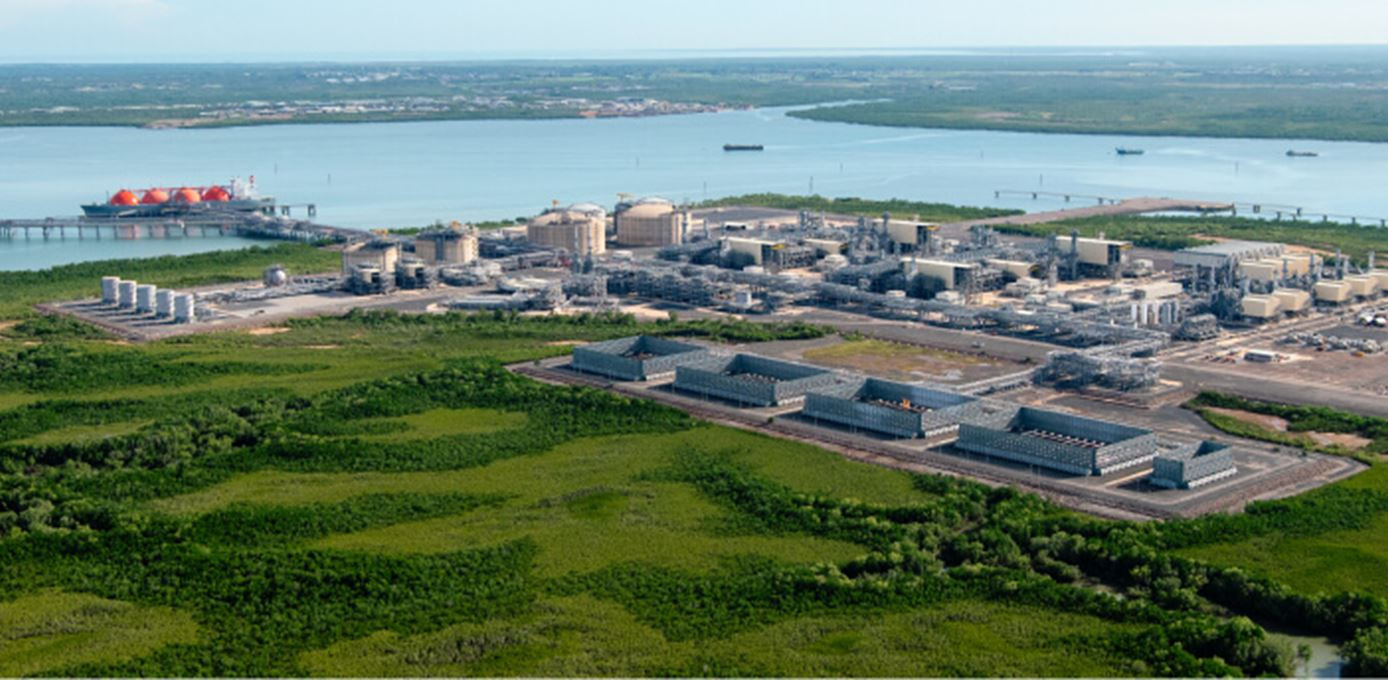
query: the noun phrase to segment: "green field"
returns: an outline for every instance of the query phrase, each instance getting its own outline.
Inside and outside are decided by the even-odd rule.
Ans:
[[[1293,499],[1255,504],[1247,514],[1178,522],[1137,524],[1093,519],[1014,491],[861,464],[816,447],[704,423],[657,404],[592,389],[543,385],[505,370],[498,361],[525,361],[566,352],[570,342],[646,333],[753,341],[818,337],[817,327],[671,321],[642,325],[624,316],[526,317],[505,314],[420,316],[359,313],[291,322],[275,334],[222,333],[140,345],[116,344],[69,327],[0,341],[0,674],[203,676],[379,675],[1138,676],[1286,675],[1291,651],[1261,626],[1291,626],[1350,643],[1352,670],[1381,673],[1388,655],[1388,583],[1378,540],[1388,518],[1382,468]]]
[[[0,671],[0,676],[15,677],[49,672],[76,664],[127,659],[145,655],[167,645],[192,643],[198,637],[197,625],[188,614],[161,607],[143,607],[84,594],[49,591],[40,591],[0,605]]]
[[[1129,240],[1139,247],[1173,250],[1212,243],[1219,239],[1268,241],[1302,246],[1320,251],[1323,255],[1330,256],[1338,249],[1361,265],[1367,264],[1367,251],[1384,249],[1382,234],[1376,225],[1359,226],[1335,222],[1323,222],[1318,219],[1283,220],[1217,216],[1198,217],[1120,216],[1075,219],[1036,225],[999,225],[994,228],[999,232],[1031,236],[1067,236],[1076,230],[1083,236],[1096,236],[1102,234],[1109,238]]]
[[[819,195],[806,196],[769,193],[759,193],[725,197],[701,202],[698,207],[743,206],[753,206],[791,210],[803,210],[819,213],[858,215],[872,219],[880,219],[883,213],[890,213],[899,219],[908,218],[931,222],[951,222],[1019,214],[1024,211],[1010,209],[974,207],[898,199],[866,199],[854,197],[827,198]]]

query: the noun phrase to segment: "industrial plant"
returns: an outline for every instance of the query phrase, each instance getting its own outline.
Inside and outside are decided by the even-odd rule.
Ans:
[[[642,336],[578,347],[562,373],[537,368],[544,379],[573,380],[639,393],[711,417],[756,421],[779,432],[989,479],[1020,483],[1149,516],[1174,516],[1228,505],[1316,478],[1347,474],[1340,463],[1317,458],[1293,460],[1184,435],[1171,438],[1137,418],[1098,418],[1044,405],[1045,398],[1071,394],[1108,408],[1155,409],[1209,380],[1258,380],[1249,391],[1309,380],[1317,366],[1380,352],[1388,338],[1388,310],[1380,303],[1388,278],[1370,252],[1365,260],[1264,242],[1228,241],[1165,254],[1102,235],[1009,236],[1004,227],[1099,214],[1224,209],[1218,204],[1142,198],[1071,210],[941,224],[885,214],[873,217],[747,207],[701,208],[623,194],[611,208],[588,202],[553,204],[522,224],[484,230],[457,222],[406,234],[362,233],[341,240],[341,271],[329,274],[268,269],[260,282],[174,293],[110,276],[101,281],[101,298],[49,306],[136,340],[269,324],[283,319],[367,307],[427,312],[472,311],[542,314],[623,311],[661,320],[673,314],[771,321],[794,319],[1000,361],[999,368],[965,381],[945,373],[909,379],[827,366],[801,357]],[[1388,377],[1341,370],[1325,373],[1382,386],[1372,399],[1388,391]],[[1240,377],[1219,372],[1226,363],[1242,364]]]

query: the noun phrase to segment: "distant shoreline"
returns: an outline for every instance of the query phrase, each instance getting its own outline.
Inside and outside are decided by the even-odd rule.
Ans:
[[[1186,137],[1190,138],[1278,140],[1320,142],[1388,143],[1388,124],[1378,135],[1322,134],[1302,130],[1281,132],[1252,129],[1226,132],[1196,129],[1176,128],[1168,130],[1098,126],[1050,127],[1025,121],[1010,122],[1005,118],[990,120],[949,118],[947,113],[924,122],[875,120],[871,113],[841,112],[859,106],[827,101],[807,106],[798,105],[784,114],[789,117],[819,123],[837,123],[875,127],[937,130],[975,131],[1153,138]],[[597,120],[696,115],[715,111],[674,112],[633,116],[585,116],[579,111],[546,111],[512,115],[478,115],[473,112],[383,115],[369,114],[298,116],[278,118],[233,119],[201,121],[195,118],[130,121],[100,117],[88,120],[53,122],[34,120],[15,122],[0,122],[0,129],[45,128],[127,128],[150,130],[193,130],[298,125],[341,125],[383,123],[416,123],[470,121],[524,121]],[[758,110],[787,107],[775,106],[745,107],[729,106],[724,110]]]

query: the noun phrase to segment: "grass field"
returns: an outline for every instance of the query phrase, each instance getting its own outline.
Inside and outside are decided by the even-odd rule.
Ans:
[[[1217,239],[1235,239],[1276,242],[1307,247],[1331,255],[1338,248],[1361,264],[1366,264],[1367,251],[1383,248],[1381,232],[1374,225],[1358,226],[1336,222],[1322,222],[1317,219],[1302,219],[1298,221],[1219,216],[1200,217],[1180,216],[1120,216],[1076,219],[1037,225],[1001,225],[995,228],[1000,232],[1035,236],[1058,235],[1065,236],[1076,230],[1083,236],[1096,236],[1101,233],[1107,237],[1132,241],[1136,246],[1172,250],[1212,243]]]
[[[725,197],[702,202],[698,207],[741,206],[755,206],[780,209],[855,215],[879,219],[884,212],[889,212],[896,216],[935,222],[949,222],[1018,214],[1024,211],[1010,209],[962,206],[900,199],[868,199],[853,197],[830,198],[817,195],[793,195],[770,193],[759,193]]]
[[[17,677],[50,672],[76,664],[103,660],[126,659],[144,655],[166,645],[191,642],[197,639],[197,626],[188,614],[158,607],[143,607],[84,594],[53,591],[44,591],[6,602],[0,601],[0,676]]]
[[[981,357],[931,348],[873,339],[847,341],[834,345],[806,350],[803,355],[806,360],[816,363],[898,380],[915,381],[927,378],[941,379],[966,368],[989,364],[988,360]]]
[[[809,617],[710,642],[671,642],[612,603],[581,596],[541,600],[531,615],[479,625],[464,625],[413,638],[381,633],[304,655],[303,666],[320,675],[425,676],[517,675],[521,676],[708,675],[884,677],[903,673],[922,676],[1109,676],[1130,674],[1131,666],[1084,641],[1113,626],[1093,617],[1053,614],[1027,607],[976,601],[957,602],[917,612]]]
[[[1276,532],[1239,541],[1199,546],[1182,550],[1182,554],[1221,565],[1241,567],[1283,583],[1301,592],[1329,594],[1351,590],[1388,596],[1388,512],[1367,517],[1362,528],[1290,535]],[[1340,488],[1388,494],[1388,467],[1376,465],[1369,470],[1339,483]]]

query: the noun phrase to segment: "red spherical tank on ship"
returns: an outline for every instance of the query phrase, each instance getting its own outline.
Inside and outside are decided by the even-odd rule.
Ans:
[[[196,203],[201,202],[201,197],[198,191],[192,188],[184,187],[174,193],[173,200],[183,203]]]
[[[133,192],[127,189],[122,189],[112,196],[109,202],[110,205],[121,206],[133,206],[139,204],[139,197]]]
[[[157,188],[146,191],[139,203],[147,205],[166,203],[169,200],[169,196],[166,190]]]
[[[230,195],[222,186],[211,186],[203,192],[201,197],[203,201],[212,202],[224,202],[230,200]]]

